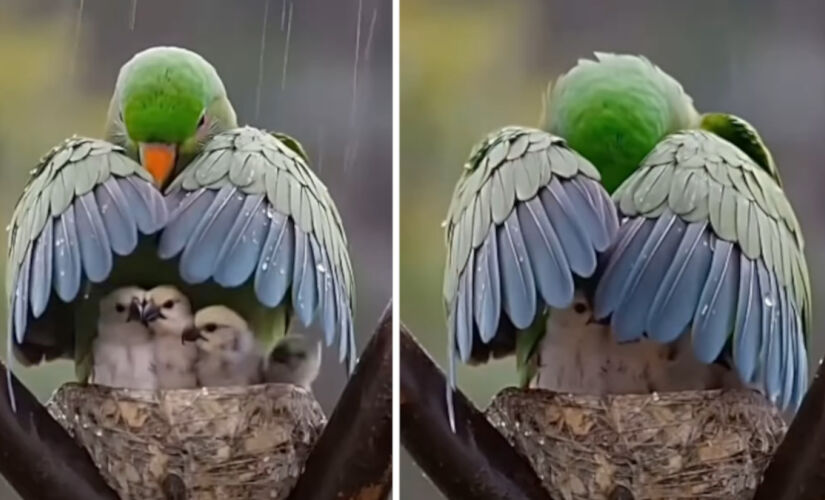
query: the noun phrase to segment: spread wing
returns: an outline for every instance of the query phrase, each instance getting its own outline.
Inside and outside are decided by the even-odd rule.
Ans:
[[[618,227],[615,207],[600,183],[598,171],[585,159],[567,147],[563,140],[540,130],[518,127],[508,127],[492,133],[474,150],[455,189],[446,223],[448,253],[443,292],[448,314],[450,364],[458,354],[463,361],[485,362],[493,351],[496,355],[513,353],[516,347],[515,336],[527,329],[546,306],[567,307],[573,300],[576,277],[588,278],[596,271],[598,254],[608,248]]]
[[[163,198],[153,185],[149,174],[119,147],[104,141],[84,138],[71,138],[55,148],[42,159],[14,210],[10,224],[9,257],[6,283],[10,338],[14,341],[16,352],[26,362],[35,363],[43,359],[69,354],[73,348],[71,312],[62,305],[77,300],[83,282],[100,283],[112,273],[115,255],[128,255],[136,249],[140,233],[151,234],[161,229],[165,223],[167,214]]]
[[[713,134],[701,130],[670,135],[651,152],[639,169],[614,194],[621,215],[625,217],[596,291],[594,305],[597,317],[611,316],[611,324],[620,342],[646,336],[666,343],[674,340],[689,328],[696,356],[703,362],[714,362],[724,351],[730,353],[743,381],[760,387],[769,398],[783,408],[799,405],[808,385],[805,334],[810,325],[811,293],[800,228],[792,209],[777,180],[735,146]]]
[[[181,278],[191,285],[211,280],[226,288],[251,286],[259,303],[269,308],[289,304],[306,327],[317,317],[321,317],[327,345],[331,345],[338,335],[341,360],[348,356],[352,367],[356,353],[352,320],[354,288],[351,266],[342,221],[327,189],[309,168],[300,150],[294,150],[281,140],[261,130],[245,127],[219,134],[206,145],[204,152],[189,164],[167,191],[171,218],[161,237],[158,254],[165,259],[180,256],[179,269]]]

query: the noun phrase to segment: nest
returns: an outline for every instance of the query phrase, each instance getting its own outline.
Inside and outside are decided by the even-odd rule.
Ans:
[[[92,385],[67,384],[58,389],[47,404],[50,413],[88,452],[107,482],[123,498],[254,499],[285,499],[302,472],[305,461],[324,425],[325,418],[319,405],[310,392],[289,384],[272,384],[238,387],[156,391],[117,389]]]
[[[560,394],[538,389],[523,390],[508,388],[497,395],[486,412],[489,420],[530,463],[554,499],[673,499],[704,498],[751,499],[773,453],[785,435],[786,427],[778,411],[762,396],[746,390],[681,392],[646,395],[591,396]]]

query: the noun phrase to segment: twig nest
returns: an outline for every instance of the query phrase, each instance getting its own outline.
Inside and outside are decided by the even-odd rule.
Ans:
[[[552,496],[561,499],[602,499],[611,498],[666,499],[709,498],[742,499],[751,498],[772,455],[785,433],[786,426],[779,413],[767,400],[755,392],[742,390],[681,392],[646,395],[591,396],[562,394],[536,389],[524,390],[509,388],[496,395],[486,413],[489,420],[531,464]]]
[[[255,499],[285,499],[303,470],[305,460],[324,426],[325,418],[319,405],[310,392],[290,384],[271,384],[239,387],[157,391],[116,389],[92,385],[67,384],[58,389],[47,404],[49,411],[88,452],[106,480],[122,498]]]

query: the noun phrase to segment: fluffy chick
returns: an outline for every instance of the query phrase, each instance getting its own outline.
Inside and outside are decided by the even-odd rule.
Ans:
[[[159,389],[184,389],[197,387],[197,379],[195,368],[198,352],[197,347],[192,343],[183,341],[183,332],[192,327],[194,321],[190,301],[179,289],[169,285],[161,285],[148,291],[148,302],[144,310],[143,319],[154,334],[154,350]]]
[[[298,334],[292,334],[284,337],[279,341],[270,353],[267,359],[264,374],[264,381],[271,383],[288,383],[311,389],[311,384],[317,377],[320,370],[321,360],[321,342],[311,340],[306,336]]]
[[[154,352],[151,331],[140,321],[146,301],[146,291],[137,287],[123,287],[112,291],[101,300],[99,307],[99,317],[97,327],[97,336],[93,343],[93,367],[91,383],[121,388],[142,389],[157,389],[157,381],[154,362]]]
[[[195,314],[194,327],[186,332],[185,340],[194,341],[198,350],[198,358],[195,365],[198,383],[203,386],[241,386],[259,383],[261,379],[261,350],[246,321],[232,309],[221,305],[215,305],[201,309]]]

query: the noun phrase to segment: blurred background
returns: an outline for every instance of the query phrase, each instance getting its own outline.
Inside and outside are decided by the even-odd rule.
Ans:
[[[106,109],[119,67],[138,51],[154,45],[179,45],[199,52],[214,65],[222,77],[241,122],[273,130],[284,131],[297,138],[308,151],[313,169],[327,185],[341,213],[349,241],[357,288],[356,332],[359,349],[363,349],[391,293],[392,65],[392,2],[388,0],[248,0],[233,2],[214,0],[0,0],[0,131],[0,220],[7,221],[37,159],[61,140],[73,134],[101,137]],[[73,378],[73,367],[66,361],[30,369],[17,368],[16,373],[37,396],[44,400],[62,383]],[[326,363],[314,390],[328,416],[346,381],[344,365],[337,364],[333,350],[325,350]],[[0,499],[14,498],[0,478]],[[5,300],[0,301],[0,314],[5,315]],[[6,259],[0,259],[3,276]]]
[[[726,111],[744,117],[759,129],[778,162],[786,191],[801,222],[807,245],[806,251],[814,290],[814,322],[809,359],[818,361],[825,349],[825,315],[818,314],[825,298],[821,292],[825,283],[825,232],[823,226],[825,176],[819,172],[825,153],[825,142],[821,137],[825,124],[825,3],[811,1],[785,2],[779,0],[738,2],[698,1],[573,2],[542,0],[401,0],[401,318],[442,367],[445,363],[445,317],[441,293],[445,249],[442,225],[453,189],[472,145],[494,129],[510,124],[536,126],[541,112],[541,95],[548,82],[597,50],[645,55],[682,83],[700,111]],[[485,407],[497,391],[516,382],[513,358],[480,367],[458,369],[459,386],[480,407]],[[443,498],[402,451],[401,498],[413,500]]]

